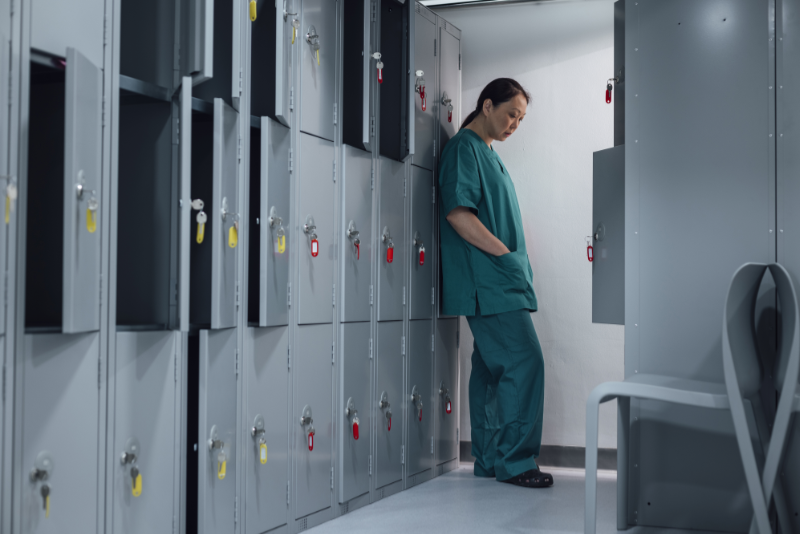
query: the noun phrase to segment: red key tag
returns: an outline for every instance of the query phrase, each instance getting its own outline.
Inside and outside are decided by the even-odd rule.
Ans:
[[[593,246],[589,245],[587,247],[587,254],[588,260],[589,262],[593,262]]]
[[[446,403],[446,412],[447,414],[451,414],[451,402],[449,399]]]
[[[312,239],[311,242],[311,253],[312,257],[316,257],[318,256],[319,248],[319,244],[317,239]]]
[[[353,421],[353,436],[355,440],[359,440],[359,422],[357,418]]]
[[[448,123],[452,123],[452,110],[448,110]]]
[[[422,411],[420,408],[419,413],[419,422],[423,421],[422,420]]]
[[[612,102],[612,86],[610,83],[607,85],[606,94],[606,103],[609,104]]]
[[[357,253],[357,260],[361,259],[360,258],[360,244],[358,243],[356,243],[355,246]]]
[[[388,420],[388,431],[391,431],[392,418],[390,417]]]
[[[313,451],[314,445],[314,433],[309,433],[308,436],[308,447],[309,451]]]
[[[424,266],[425,256],[425,251],[424,247],[422,247],[420,248],[419,257],[419,264],[420,266]]]
[[[422,98],[421,107],[422,111],[426,111],[426,99],[423,94]]]
[[[392,263],[393,261],[393,247],[388,247],[387,250],[387,263]]]
[[[378,64],[378,70],[377,68],[378,74],[377,73],[378,79],[378,83],[381,84],[382,84],[383,80],[383,76],[382,73],[383,67],[382,69],[383,64],[384,63],[380,62]]]

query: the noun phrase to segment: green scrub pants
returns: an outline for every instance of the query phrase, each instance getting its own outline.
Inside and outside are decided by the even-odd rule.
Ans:
[[[474,472],[476,476],[489,477],[505,480],[538,467],[535,459],[539,456],[541,443],[544,394],[544,364],[542,352],[529,311],[524,309],[492,315],[482,316],[478,307],[475,316],[466,317],[475,340],[469,388],[469,396],[472,448],[472,455],[476,458]]]

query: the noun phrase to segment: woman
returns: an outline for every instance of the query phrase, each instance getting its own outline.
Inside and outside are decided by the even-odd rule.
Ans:
[[[466,316],[474,337],[469,397],[472,432],[472,454],[476,458],[474,474],[525,487],[547,487],[553,484],[552,475],[539,471],[536,461],[541,446],[544,384],[544,364],[541,349],[530,315],[537,307],[519,207],[513,183],[502,161],[492,148],[492,141],[505,141],[517,129],[525,115],[530,96],[515,79],[501,78],[491,82],[481,92],[476,108],[465,120],[460,130],[446,145],[441,156],[439,179],[441,196],[440,222],[445,314]]]

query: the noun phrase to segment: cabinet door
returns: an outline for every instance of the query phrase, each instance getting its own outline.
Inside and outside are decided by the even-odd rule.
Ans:
[[[412,476],[431,468],[433,464],[433,451],[432,434],[434,398],[432,394],[433,382],[431,373],[433,368],[433,324],[431,320],[409,321],[409,340],[408,344],[409,374],[406,390],[408,437],[408,462],[407,475]],[[420,418],[420,403],[422,409]]]
[[[336,101],[336,91],[335,78],[337,59],[337,16],[338,2],[329,0],[302,0],[301,26],[297,31],[298,44],[301,48],[301,82],[300,123],[301,131],[332,141],[334,140],[334,105]]]
[[[288,14],[294,12],[291,0],[257,0],[257,19],[251,23],[251,70],[250,74],[251,88],[251,115],[258,117],[268,116],[288,127],[290,123],[289,110],[289,94],[291,86],[292,22],[297,16]]]
[[[412,95],[415,104],[410,108],[414,110],[414,152],[412,163],[417,166],[430,170],[434,170],[434,158],[435,125],[434,114],[437,104],[436,98],[438,94],[436,86],[437,75],[435,50],[437,34],[436,17],[432,12],[420,4],[416,3],[414,47],[415,73],[422,72],[420,83],[424,81],[425,99],[421,97],[420,93],[415,91]],[[426,106],[423,111],[423,102]]]
[[[377,397],[375,402],[378,406],[376,428],[376,458],[375,463],[376,489],[401,480],[402,476],[403,452],[401,448],[403,444],[403,419],[402,414],[404,398],[403,391],[404,350],[403,321],[393,321],[378,324],[377,339],[377,381],[375,390]],[[383,399],[389,405],[380,406]]]
[[[380,204],[377,233],[378,251],[378,310],[377,321],[402,320],[405,301],[405,279],[404,274],[407,250],[404,212],[406,180],[405,164],[382,157],[380,157],[380,182],[379,186]]]
[[[373,0],[345,0],[343,4],[343,70],[344,90],[342,96],[342,143],[371,152],[374,137],[373,108],[373,88],[377,82],[376,67],[377,62],[371,55],[378,50],[373,45],[373,25],[372,13]]]
[[[236,306],[236,274],[239,215],[238,202],[238,160],[239,114],[221,99],[217,98],[214,102],[214,150],[212,207],[209,211],[209,217],[217,217],[218,224],[211,226],[212,232],[212,329],[234,327],[237,321]]]
[[[180,211],[179,264],[178,317],[180,332],[189,332],[190,307],[190,266],[193,210],[191,206],[192,148],[192,89],[191,78],[184,76],[179,99],[180,122],[182,126],[179,131],[179,150],[180,196],[181,202]]]
[[[231,509],[236,497],[236,423],[237,411],[236,329],[215,330],[200,330],[200,341],[198,448],[198,533],[203,534],[219,534],[232,532],[235,527],[234,516]]]
[[[213,68],[214,50],[214,0],[190,0],[183,5],[187,8],[186,24],[183,29],[182,39],[186,46],[186,53],[182,63],[182,74],[192,79],[192,84],[196,85],[212,78],[214,74]]]
[[[371,317],[372,287],[371,271],[372,263],[372,245],[374,233],[372,226],[372,154],[344,145],[343,186],[343,211],[341,235],[342,286],[341,295],[342,320],[346,322],[369,321]]]
[[[409,319],[427,319],[432,317],[433,307],[433,267],[433,213],[434,209],[433,172],[411,165],[411,235],[408,241],[410,248],[410,256]]]
[[[247,382],[245,432],[242,437],[244,441],[246,497],[246,534],[260,534],[287,523],[287,509],[286,496],[288,477],[289,410],[288,401],[289,375],[287,361],[289,336],[287,327],[272,328],[247,328],[245,335],[245,353],[243,369]],[[262,456],[261,438],[265,448]]]
[[[412,108],[415,79],[414,73],[413,18],[413,2],[400,2],[396,0],[380,0],[380,44],[378,48],[382,55],[381,61],[384,65],[382,72],[382,83],[378,84],[379,92],[380,118],[379,122],[380,134],[380,155],[399,161],[405,161],[413,151],[413,117]]]
[[[456,441],[456,433],[458,425],[458,415],[456,410],[458,395],[457,391],[458,381],[458,319],[445,319],[436,321],[435,346],[434,401],[432,408],[435,416],[436,442],[436,464],[438,465],[457,458],[458,452],[458,445]],[[451,405],[450,414],[447,410],[448,395]]]
[[[63,267],[63,333],[88,332],[98,330],[100,325],[100,289],[101,217],[100,212],[104,207],[100,205],[102,177],[101,159],[102,145],[102,70],[75,49],[67,49],[66,71],[64,174]]]

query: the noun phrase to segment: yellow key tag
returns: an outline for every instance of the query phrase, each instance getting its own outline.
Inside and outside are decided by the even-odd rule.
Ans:
[[[222,460],[224,461],[218,462],[218,473],[217,475],[219,480],[223,480],[225,478],[226,474],[226,460]]]
[[[267,462],[267,458],[268,454],[267,447],[266,443],[261,443],[260,448],[260,460],[261,464],[266,464]]]
[[[238,243],[238,231],[235,225],[230,227],[229,231],[228,240],[228,246],[231,248],[235,248]]]
[[[257,16],[257,9],[256,0],[251,0],[249,6],[249,8],[250,20],[254,22],[256,20]]]
[[[11,199],[7,194],[5,204],[5,224],[9,224],[10,220],[11,200]]]
[[[196,242],[199,244],[203,244],[204,237],[205,223],[198,223],[197,228]]]
[[[291,44],[293,44],[295,43],[296,33],[296,29],[294,26],[292,29],[292,39]]]
[[[282,255],[285,251],[286,247],[285,235],[277,237],[277,252]]]
[[[133,497],[137,497],[141,495],[142,489],[142,476],[140,472],[132,482],[132,493]]]
[[[50,508],[50,496],[48,495],[45,499],[45,517],[48,518],[49,518]]]
[[[94,233],[96,230],[96,211],[90,210],[92,209],[87,208],[86,213],[86,223],[87,229],[89,233]]]
[[[316,57],[318,66],[320,65],[320,61],[319,50],[318,48],[316,51]]]

